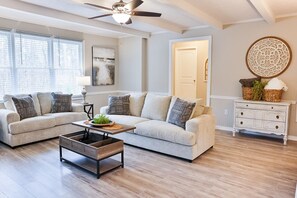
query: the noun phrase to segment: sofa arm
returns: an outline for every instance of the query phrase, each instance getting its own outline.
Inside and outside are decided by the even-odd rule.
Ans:
[[[17,113],[13,111],[6,109],[0,109],[0,132],[2,131],[6,133],[8,133],[8,125],[11,123],[20,121],[20,115]]]
[[[108,106],[104,106],[100,108],[100,114],[105,114],[106,115],[108,110]]]
[[[76,103],[72,103],[72,112],[84,112],[84,109],[83,104]]]
[[[215,117],[213,114],[209,113],[210,114],[203,114],[197,117],[191,119],[186,122],[186,131],[195,133],[196,135],[196,142],[198,145],[198,151],[199,155],[214,145],[215,141],[215,123],[216,125]]]

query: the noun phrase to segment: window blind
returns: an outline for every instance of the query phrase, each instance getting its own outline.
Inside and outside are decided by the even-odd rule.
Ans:
[[[47,91],[61,91],[64,93],[80,94],[80,88],[76,83],[76,77],[83,75],[82,56],[82,42],[63,39],[59,39],[48,37],[32,35],[29,34],[0,31],[0,99],[2,99],[3,95],[9,93],[27,93]]]

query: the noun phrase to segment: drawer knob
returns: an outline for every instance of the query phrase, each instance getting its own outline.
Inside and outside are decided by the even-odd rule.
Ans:
[[[276,118],[279,119],[279,116],[277,114]]]
[[[278,127],[280,126],[275,126],[276,129],[280,128]]]
[[[274,107],[271,107],[272,110]]]
[[[241,120],[240,124],[242,125],[243,123]]]
[[[248,104],[245,106],[248,107]]]
[[[243,115],[243,112],[241,112],[241,115]]]

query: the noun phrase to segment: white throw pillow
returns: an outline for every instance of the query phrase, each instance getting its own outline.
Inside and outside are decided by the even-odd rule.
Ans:
[[[197,117],[203,114],[204,110],[203,100],[202,98],[194,99],[193,99],[179,98],[188,102],[196,103],[196,104],[190,117],[190,119],[194,117]],[[168,122],[170,113],[171,113],[171,110],[175,102],[178,97],[174,96],[172,96],[172,97],[169,108],[167,116],[166,122]]]
[[[142,109],[144,104],[145,98],[147,93],[139,93],[133,92],[135,93],[130,93],[130,113],[133,117],[134,116],[140,117],[141,115]]]
[[[171,98],[171,96],[166,96],[156,95],[148,93],[146,96],[144,104],[142,111],[141,116],[142,117],[150,119],[157,120],[165,121],[167,116],[169,106]]]

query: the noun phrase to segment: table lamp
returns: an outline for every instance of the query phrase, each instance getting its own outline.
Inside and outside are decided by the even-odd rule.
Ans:
[[[83,86],[83,90],[82,88],[81,94],[83,95],[83,104],[88,104],[88,102],[86,102],[86,96],[87,92],[85,88],[85,86],[90,85],[91,85],[91,80],[90,76],[80,76],[82,77],[77,77],[77,83],[79,86]]]

